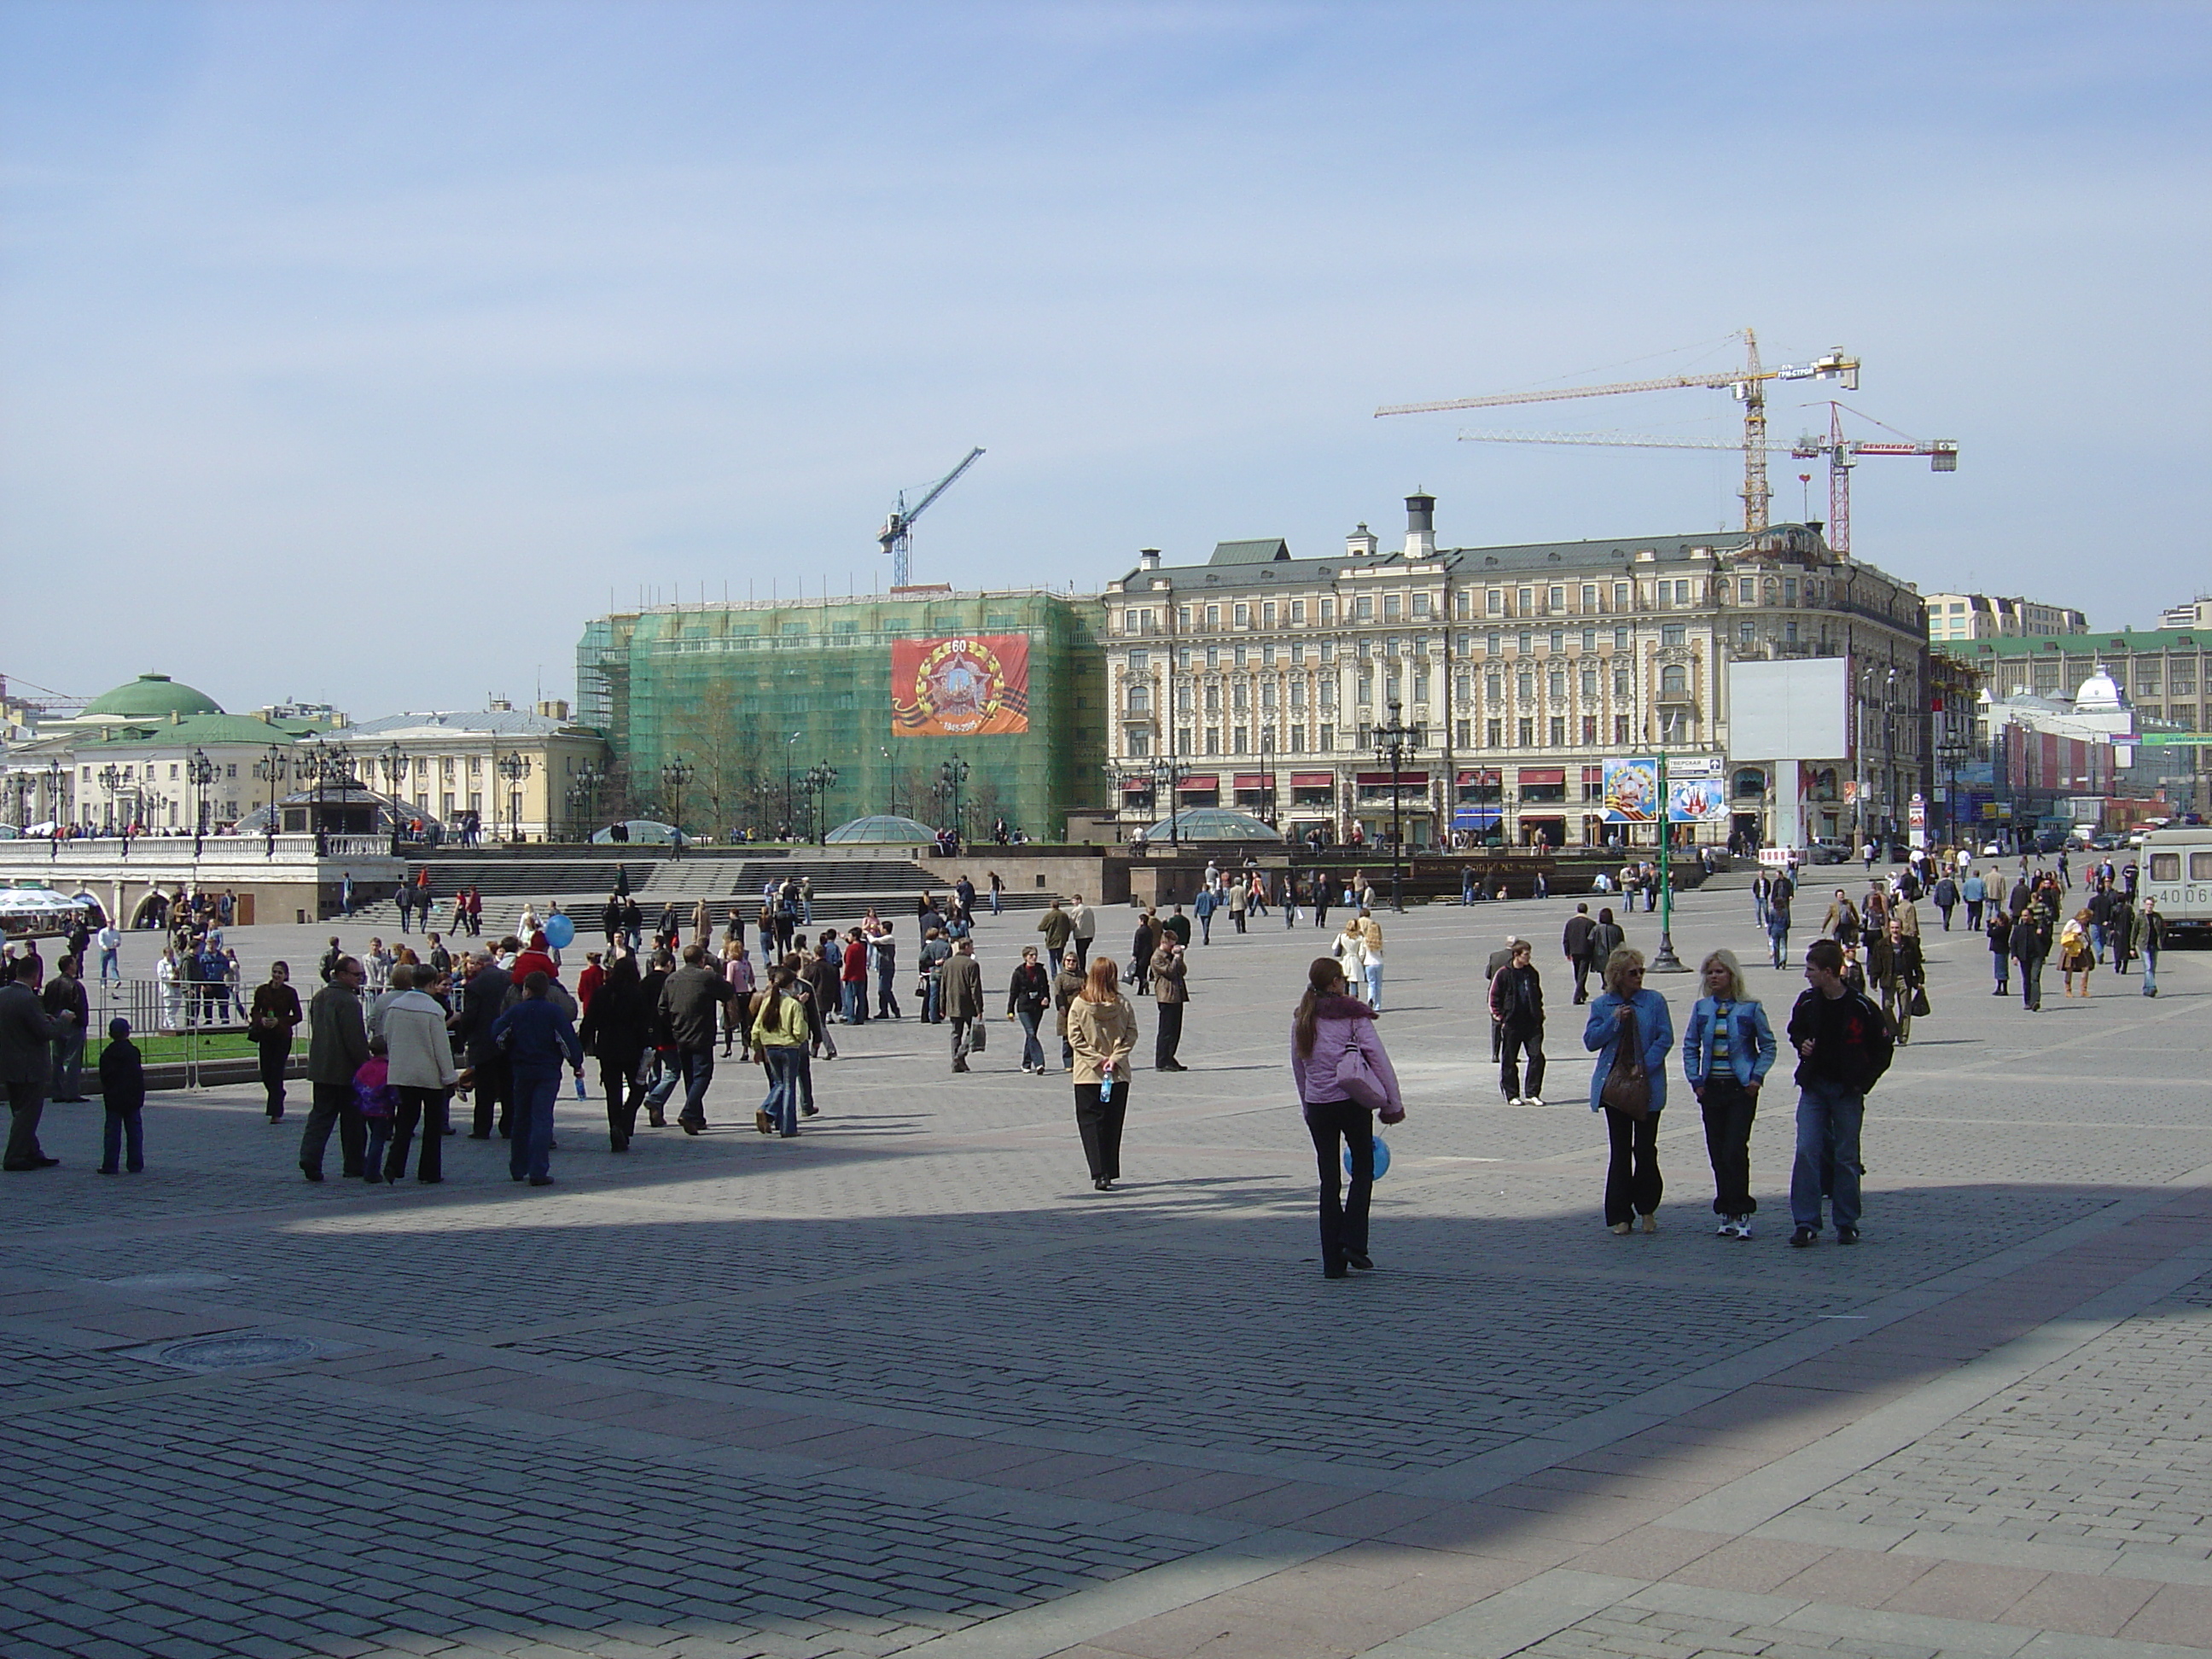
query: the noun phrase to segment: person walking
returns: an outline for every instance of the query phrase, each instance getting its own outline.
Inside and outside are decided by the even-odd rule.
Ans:
[[[1821,926],[1823,934],[1835,939],[1848,949],[1858,942],[1861,928],[1860,915],[1844,889],[1837,888]]]
[[[371,1054],[360,994],[365,974],[357,957],[340,956],[326,984],[312,997],[307,1012],[310,1032],[308,1071],[313,1102],[301,1140],[299,1160],[303,1175],[312,1183],[324,1181],[324,1156],[332,1128],[337,1127],[340,1141],[342,1176],[358,1179],[362,1176],[368,1131],[354,1089],[355,1076]]]
[[[459,1006],[449,1018],[449,1027],[464,1045],[464,1054],[473,1079],[473,1110],[471,1138],[487,1139],[495,1132],[503,1137],[512,1134],[513,1094],[511,1069],[507,1054],[493,1041],[493,1029],[506,1004],[513,980],[491,951],[485,951],[470,954],[468,975],[460,987]]]
[[[1342,930],[1333,942],[1333,954],[1343,967],[1347,983],[1353,988],[1352,992],[1364,1002],[1367,995],[1366,963],[1367,946],[1358,913],[1355,911],[1346,918]]]
[[[1774,884],[1772,879],[1763,868],[1755,875],[1750,888],[1755,925],[1763,933],[1766,929],[1768,915],[1768,904]]]
[[[684,1081],[685,1098],[678,1121],[687,1134],[696,1136],[706,1127],[705,1099],[714,1073],[715,1037],[720,1006],[735,994],[728,981],[706,964],[705,947],[692,943],[682,948],[683,966],[672,974],[661,988],[658,1015],[675,1049]]]
[[[2147,895],[2143,897],[2137,930],[2139,949],[2144,966],[2142,995],[2155,999],[2159,994],[2156,981],[2158,961],[2166,943],[2166,926],[2163,914],[2157,909],[2154,899]]]
[[[1616,919],[1610,907],[1601,907],[1590,936],[1589,951],[1591,969],[1600,974],[1601,985],[1603,965],[1611,959],[1611,954],[1626,943],[1625,930]]]
[[[1627,1235],[1640,1218],[1644,1233],[1656,1233],[1656,1212],[1664,1191],[1656,1150],[1657,1126],[1665,1104],[1665,1059],[1675,1038],[1664,997],[1644,988],[1645,959],[1640,951],[1625,945],[1615,950],[1604,964],[1603,993],[1591,1003],[1583,1036],[1585,1048],[1598,1054],[1590,1081],[1590,1109],[1606,1119],[1611,1151],[1604,1196],[1605,1224],[1615,1235]],[[1613,1103],[1605,1099],[1609,1086],[1615,1091]]]
[[[1795,890],[1786,878],[1776,879],[1768,898],[1766,931],[1769,938],[1772,966],[1778,970],[1785,965],[1791,921],[1791,907]]]
[[[1068,915],[1072,930],[1070,937],[1077,952],[1079,964],[1086,963],[1096,935],[1098,920],[1096,911],[1085,905],[1082,894],[1074,894]]]
[[[100,1055],[98,1069],[103,1106],[102,1159],[97,1172],[107,1175],[118,1174],[118,1166],[131,1173],[143,1172],[144,1165],[143,1115],[146,1090],[142,1052],[130,1040],[131,1025],[128,1019],[118,1016],[108,1022],[108,1041]]]
[[[1070,1013],[1075,999],[1079,995],[1086,981],[1071,945],[1060,959],[1060,969],[1054,977],[1052,991],[1056,1013],[1056,1030],[1060,1041],[1062,1069],[1073,1072],[1074,1059],[1068,1028]]]
[[[1121,1175],[1120,1151],[1131,1082],[1128,1060],[1139,1033],[1132,1004],[1120,995],[1116,981],[1119,969],[1109,957],[1093,959],[1068,1012],[1067,1040],[1073,1056],[1073,1085],[1077,1121],[1095,1191],[1110,1191]]]
[[[431,981],[432,970],[403,964],[394,970],[394,994],[380,1012],[387,1066],[387,1083],[398,1095],[381,1178],[388,1184],[405,1176],[410,1144],[419,1126],[422,1139],[416,1173],[418,1182],[433,1185],[442,1180],[442,1146],[451,1091],[459,1081],[444,1007],[417,983],[417,975]],[[374,1182],[379,1171],[368,1168],[364,1175]]]
[[[1042,1019],[1052,1003],[1052,976],[1040,962],[1037,946],[1024,946],[1021,962],[1012,972],[1007,994],[1007,1018],[1018,1020],[1024,1035],[1021,1069],[1024,1073],[1042,1075],[1045,1072],[1044,1052],[1038,1035]]]
[[[565,1007],[550,999],[551,977],[541,969],[532,971],[522,981],[520,999],[499,1015],[492,1036],[507,1051],[515,1098],[509,1158],[510,1179],[539,1188],[553,1183],[550,1161],[563,1060],[581,1077],[583,1057],[581,1046]]]
[[[598,1060],[606,1105],[611,1152],[625,1153],[635,1131],[637,1113],[645,1096],[641,1073],[651,1037],[653,1010],[645,1005],[641,975],[635,954],[617,945],[605,977],[586,1012],[578,1036],[583,1050]]]
[[[1572,969],[1576,978],[1572,1005],[1580,1006],[1588,1001],[1587,980],[1591,966],[1592,938],[1596,925],[1589,915],[1589,905],[1585,902],[1577,904],[1576,912],[1565,925],[1562,938],[1562,951]]]
[[[1542,1047],[1544,1017],[1540,975],[1533,964],[1533,946],[1528,940],[1515,942],[1508,963],[1492,976],[1488,994],[1490,1017],[1500,1046],[1500,1091],[1510,1105],[1542,1106],[1541,1088],[1547,1066]],[[1527,1058],[1525,1089],[1520,1060],[1525,1049]]]
[[[1037,923],[1035,930],[1045,935],[1044,954],[1048,960],[1057,963],[1068,948],[1073,930],[1073,922],[1055,896],[1051,901],[1047,910]]]
[[[1685,1077],[1700,1105],[1715,1184],[1714,1212],[1720,1217],[1717,1237],[1751,1240],[1757,1204],[1749,1189],[1748,1148],[1760,1089],[1778,1055],[1778,1045],[1761,1004],[1748,996],[1741,965],[1733,952],[1722,948],[1708,955],[1699,968],[1705,994],[1696,1003],[1686,1024],[1681,1051]]]
[[[1823,1224],[1822,1200],[1830,1200],[1838,1243],[1858,1243],[1863,1211],[1861,1139],[1866,1093],[1887,1070],[1893,1051],[1887,1022],[1870,1000],[1847,988],[1841,977],[1842,952],[1832,940],[1819,940],[1807,951],[1805,975],[1809,988],[1799,996],[1788,1022],[1787,1036],[1798,1058],[1796,1077],[1800,1091],[1790,1195],[1794,1229],[1789,1243],[1798,1249],[1816,1243]]]
[[[979,1035],[977,1028],[983,1017],[984,1001],[981,968],[974,955],[973,939],[963,937],[940,968],[942,1006],[945,1018],[951,1022],[951,1070],[957,1073],[970,1071],[967,1057],[973,1052]]]
[[[104,921],[94,939],[100,952],[99,970],[100,981],[104,986],[112,981],[119,985],[123,980],[119,968],[119,950],[123,937],[111,919]]]
[[[1920,938],[1905,933],[1893,921],[1889,972],[1882,985],[1882,1007],[1890,1018],[1897,1043],[1909,1044],[1912,1021],[1917,1011],[1924,1006],[1925,968]]]
[[[0,1080],[6,1087],[10,1111],[9,1133],[0,1168],[13,1172],[58,1167],[61,1160],[46,1154],[37,1137],[50,1083],[52,1047],[74,1015],[49,1013],[39,994],[41,967],[35,954],[0,963]]]
[[[2009,972],[2012,960],[2010,947],[2013,922],[2011,916],[2002,906],[1991,906],[1990,909],[1984,929],[1992,961],[1995,981],[1994,996],[2003,997],[2009,992]]]
[[[1149,981],[1157,1005],[1155,1069],[1164,1072],[1182,1072],[1188,1069],[1179,1061],[1177,1055],[1188,1000],[1187,946],[1170,935],[1164,936],[1150,963]]]
[[[42,1003],[50,1017],[70,1016],[53,1039],[51,1073],[52,1100],[58,1103],[83,1103],[83,1057],[89,1018],[88,999],[80,976],[81,957],[65,954],[57,960],[55,977],[43,988]]]
[[[766,1124],[763,1131],[787,1139],[798,1137],[801,1094],[800,1069],[805,1061],[808,1028],[805,1007],[794,994],[795,975],[788,966],[779,965],[769,974],[767,989],[759,995],[749,1033],[749,1044],[765,1070],[769,1091],[757,1115]]]
[[[1370,906],[1363,906],[1358,912],[1358,921],[1366,947],[1364,967],[1370,1010],[1378,1017],[1381,1012],[1384,972],[1384,938],[1382,926],[1373,915]]]
[[[2033,1012],[2041,1012],[2041,975],[2053,945],[2052,911],[2041,897],[2034,897],[2014,917],[2009,945],[2013,959],[2021,967],[2023,1007]]]
[[[1403,1121],[1405,1111],[1400,1085],[1376,1028],[1373,1012],[1350,994],[1344,967],[1335,957],[1321,957],[1309,965],[1308,983],[1291,1024],[1291,1069],[1316,1158],[1321,1261],[1324,1278],[1343,1280],[1352,1268],[1370,1272],[1374,1265],[1369,1252],[1369,1218],[1374,1170],[1374,1119],[1378,1113],[1385,1124]],[[1347,1193],[1342,1176],[1348,1158],[1351,1178]]]
[[[2114,889],[2112,903],[2106,921],[2106,936],[2112,950],[2113,969],[2117,975],[2125,975],[2129,965],[2137,954],[2140,921],[2130,896],[2124,890]]]
[[[1988,883],[1978,871],[1970,871],[1960,884],[1960,893],[1966,909],[1966,927],[1971,931],[1983,931],[1984,907],[1988,898]]]
[[[1247,915],[1249,900],[1249,884],[1242,880],[1232,880],[1229,897],[1229,908],[1233,930],[1241,935],[1247,932]]]
[[[247,1032],[258,1052],[259,1077],[264,1090],[266,1117],[271,1124],[283,1121],[286,1098],[285,1080],[295,1030],[303,1017],[297,994],[290,985],[289,964],[282,960],[271,963],[269,979],[257,988],[247,1018]]]
[[[1960,889],[1953,877],[1947,873],[1939,877],[1933,886],[1930,895],[1942,919],[1942,931],[1951,931],[1953,914],[1960,901]]]
[[[2089,914],[2086,908],[2064,922],[2057,941],[2064,995],[2074,996],[2074,976],[2079,973],[2081,983],[2081,994],[2085,1000],[2090,996],[2090,976],[2095,963]]]
[[[1210,923],[1218,906],[1218,901],[1211,885],[1200,885],[1193,902],[1192,911],[1199,924],[1201,944],[1210,945]]]

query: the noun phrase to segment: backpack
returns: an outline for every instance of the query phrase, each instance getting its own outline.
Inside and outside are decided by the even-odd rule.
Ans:
[[[352,1085],[357,1107],[365,1118],[380,1119],[392,1116],[398,1103],[398,1091],[388,1083],[388,1061],[384,1056],[374,1056],[362,1064],[356,1073]]]

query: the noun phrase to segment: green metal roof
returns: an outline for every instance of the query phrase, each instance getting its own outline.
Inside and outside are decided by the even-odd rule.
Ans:
[[[145,673],[134,681],[111,690],[86,705],[83,714],[88,716],[108,716],[129,719],[166,719],[173,713],[184,715],[221,714],[221,707],[204,692],[174,681],[166,674]]]
[[[1267,563],[1291,560],[1286,541],[1281,538],[1221,542],[1218,544],[1208,562],[1213,565]]]
[[[2212,630],[2192,629],[2107,631],[2063,635],[2002,637],[1976,640],[1929,640],[1932,647],[1971,659],[1978,657],[2008,657],[2045,653],[2088,657],[2117,654],[2154,653],[2169,650],[2191,651],[2212,647]]]
[[[171,748],[191,746],[287,744],[318,730],[306,722],[269,723],[255,717],[215,713],[188,715],[173,722],[165,717],[112,726],[98,738],[88,738],[80,747],[94,746]]]

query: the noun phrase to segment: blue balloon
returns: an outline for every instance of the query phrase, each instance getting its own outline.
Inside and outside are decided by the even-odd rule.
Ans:
[[[1373,1175],[1378,1179],[1387,1172],[1390,1163],[1390,1155],[1388,1145],[1381,1134],[1376,1133],[1372,1138],[1374,1160]],[[1351,1151],[1348,1146],[1342,1155],[1346,1174],[1348,1177],[1353,1173]]]
[[[572,944],[575,936],[574,922],[567,914],[563,913],[552,915],[545,920],[543,929],[549,945],[555,949],[564,949]]]

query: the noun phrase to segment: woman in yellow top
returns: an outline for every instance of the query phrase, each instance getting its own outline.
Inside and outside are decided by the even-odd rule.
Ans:
[[[805,1006],[792,993],[796,979],[792,969],[779,966],[771,975],[768,991],[762,998],[749,1035],[750,1044],[759,1055],[767,1071],[770,1090],[762,1107],[781,1138],[795,1138],[798,1133],[799,1098],[798,1072],[805,1054],[810,1031]]]
[[[1076,1119],[1096,1191],[1109,1191],[1120,1176],[1119,1151],[1127,1106],[1130,1076],[1129,1057],[1139,1034],[1133,1006],[1117,990],[1117,965],[1108,957],[1091,959],[1084,986],[1068,1007],[1067,1039],[1073,1055]],[[1102,1087],[1110,1084],[1110,1093],[1102,1101]]]

